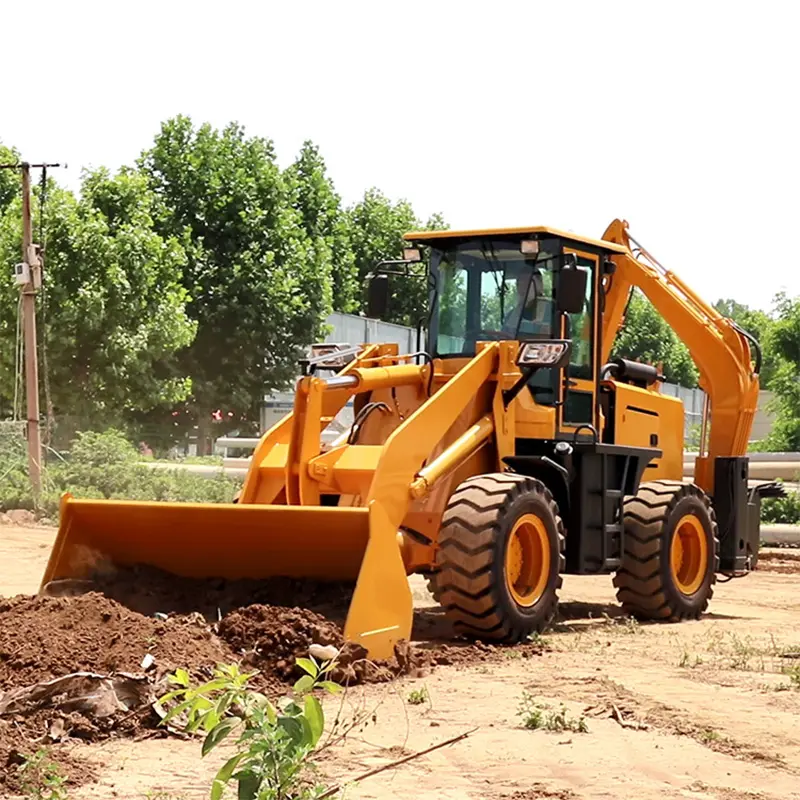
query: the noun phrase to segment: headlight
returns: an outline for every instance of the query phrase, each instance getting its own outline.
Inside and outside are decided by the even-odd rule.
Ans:
[[[567,340],[548,340],[550,341],[530,342],[521,345],[516,362],[519,367],[546,366],[561,366],[569,356],[571,342]]]

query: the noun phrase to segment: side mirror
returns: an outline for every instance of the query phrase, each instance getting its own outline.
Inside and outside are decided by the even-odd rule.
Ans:
[[[388,308],[389,294],[389,281],[387,275],[372,275],[368,280],[367,317],[374,319],[384,319]]]
[[[560,271],[558,275],[557,308],[559,312],[570,314],[580,313],[584,309],[588,273],[576,266],[573,260],[570,265],[565,265]]]

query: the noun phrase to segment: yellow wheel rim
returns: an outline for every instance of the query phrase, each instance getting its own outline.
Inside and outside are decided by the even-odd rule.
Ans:
[[[708,547],[706,533],[699,518],[691,513],[681,518],[676,527],[671,544],[671,566],[672,578],[679,591],[685,595],[691,595],[699,589],[705,578],[708,566]]]
[[[549,536],[542,520],[536,514],[525,514],[517,520],[509,536],[505,558],[505,577],[508,590],[517,604],[524,607],[533,606],[543,595],[548,582],[551,556]]]

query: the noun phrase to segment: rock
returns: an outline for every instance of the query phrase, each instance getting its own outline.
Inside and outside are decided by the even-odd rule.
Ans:
[[[35,524],[36,520],[34,513],[25,509],[13,509],[6,512],[6,515],[10,521],[11,524],[24,526],[25,525],[31,525]]]
[[[339,650],[335,647],[331,645],[325,646],[318,644],[312,644],[309,648],[309,655],[318,660],[324,662],[330,661],[337,657]]]

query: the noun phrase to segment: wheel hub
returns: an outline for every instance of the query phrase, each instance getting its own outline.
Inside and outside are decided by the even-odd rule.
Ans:
[[[690,595],[696,592],[701,586],[705,578],[708,566],[708,547],[705,531],[699,518],[689,513],[680,519],[675,529],[672,540],[670,557],[672,577],[678,589],[685,595]]]
[[[543,521],[536,514],[525,514],[516,521],[509,536],[506,552],[505,565],[505,578],[508,589],[515,602],[520,606],[527,607],[533,606],[543,595],[548,582],[551,558],[549,537]]]

